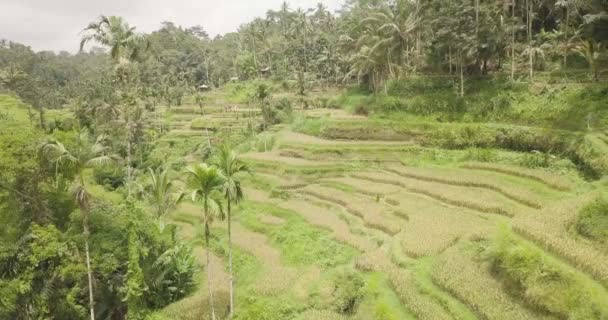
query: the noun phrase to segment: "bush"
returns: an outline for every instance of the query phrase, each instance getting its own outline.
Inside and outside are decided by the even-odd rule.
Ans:
[[[359,302],[363,297],[364,292],[363,288],[365,284],[361,275],[354,270],[350,269],[341,269],[334,276],[334,290],[333,294],[334,300],[334,307],[337,312],[351,314],[355,312]]]
[[[115,190],[124,184],[125,178],[124,172],[120,169],[109,167],[101,167],[99,168],[95,168],[93,172],[95,181],[98,184],[103,185],[106,189],[111,190]]]
[[[184,297],[193,290],[195,285],[194,276],[198,269],[195,258],[192,251],[192,248],[184,244],[179,243],[172,248],[166,251],[154,262],[152,270],[153,275],[150,278],[154,279],[150,283],[149,287],[150,295],[150,303],[156,307],[163,307]]]
[[[575,227],[578,233],[587,238],[604,243],[608,243],[608,198],[603,197],[597,199],[593,202],[582,209],[579,213],[576,220]]]

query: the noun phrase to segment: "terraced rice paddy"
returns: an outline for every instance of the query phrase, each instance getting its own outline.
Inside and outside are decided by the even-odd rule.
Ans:
[[[242,155],[256,174],[243,178],[246,200],[236,208],[233,224],[233,245],[246,270],[236,272],[237,307],[252,316],[251,310],[274,310],[268,319],[558,319],[565,317],[541,291],[561,283],[542,273],[513,282],[505,268],[492,257],[496,236],[507,229],[524,247],[541,253],[538,265],[551,265],[555,273],[574,280],[572,292],[585,292],[594,301],[608,301],[608,253],[604,246],[583,238],[575,233],[572,226],[578,211],[598,193],[588,192],[595,187],[572,172],[561,174],[542,169],[532,169],[505,163],[471,162],[460,156],[439,161],[428,155],[434,152],[406,141],[348,140],[330,140],[294,132],[285,126],[271,133],[276,141],[267,151],[253,150]],[[353,315],[340,313],[334,306],[339,290],[333,279],[345,268],[354,270],[363,280],[362,296]],[[225,227],[219,223],[214,229],[212,269],[219,269],[218,281],[223,283],[226,270]],[[187,238],[198,236],[186,222],[192,221],[200,208],[186,204],[177,209],[173,218]],[[223,114],[208,113],[202,118],[195,114],[176,113],[172,117],[180,127],[187,121],[206,119],[213,121],[240,121]],[[326,110],[309,111],[309,116],[334,117],[341,121],[365,121],[364,118]],[[176,129],[171,132],[184,137],[186,132],[205,138],[203,130]],[[603,308],[591,305],[598,320],[608,317]]]

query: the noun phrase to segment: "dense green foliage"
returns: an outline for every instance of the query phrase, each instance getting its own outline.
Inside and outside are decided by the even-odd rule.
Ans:
[[[101,16],[83,28],[80,53],[35,52],[23,44],[0,40],[0,318],[7,319],[269,319],[483,319],[518,318],[606,319],[608,266],[602,259],[608,239],[608,203],[601,197],[580,208],[562,201],[602,193],[608,173],[608,88],[605,81],[608,58],[608,3],[604,0],[499,1],[485,0],[346,0],[341,11],[332,14],[321,3],[309,10],[281,7],[240,26],[238,31],[210,38],[202,26],[183,27],[168,21],[149,34],[140,33],[120,16]],[[507,221],[517,235],[496,227]]]

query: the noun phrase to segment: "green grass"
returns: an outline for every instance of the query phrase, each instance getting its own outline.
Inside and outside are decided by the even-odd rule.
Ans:
[[[4,94],[0,94],[0,124],[3,126],[7,125],[12,125],[16,126],[30,123],[30,118],[28,109],[28,105],[24,103],[18,98],[10,95]],[[34,121],[38,121],[37,115],[36,113]]]
[[[373,272],[365,275],[365,281],[366,283],[364,288],[365,296],[359,308],[362,314],[366,314],[371,317],[368,319],[381,320],[405,320],[416,319],[414,315],[410,311],[406,309],[390,286],[388,282],[389,281],[387,275],[379,272]]]
[[[291,211],[268,204],[247,202],[241,209],[237,215],[240,222],[249,229],[265,234],[271,239],[273,245],[281,250],[283,258],[287,264],[298,266],[315,265],[326,267],[331,267],[347,263],[358,253],[355,249],[345,244],[335,241],[327,231],[315,228],[310,225],[296,213]],[[273,215],[285,220],[284,224],[276,226],[261,223],[256,216],[263,213]]]

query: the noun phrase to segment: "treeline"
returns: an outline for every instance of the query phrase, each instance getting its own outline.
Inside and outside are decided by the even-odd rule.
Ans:
[[[139,34],[120,17],[103,17],[89,28],[104,28],[103,20],[108,30],[125,30],[120,40],[107,39],[109,55],[96,48],[74,55],[66,53],[34,52],[26,46],[4,40],[0,44],[0,85],[17,93],[36,108],[62,106],[74,99],[98,104],[112,100],[110,56],[119,55],[119,40],[124,43],[145,36],[147,50],[136,50],[142,96],[150,106],[163,102],[169,105],[181,104],[183,97],[202,85],[216,87],[235,79],[269,78],[284,81],[303,92],[309,86],[358,82],[375,91],[382,90],[389,79],[405,79],[413,74],[460,78],[462,95],[464,78],[492,73],[533,80],[537,71],[565,72],[586,70],[591,79],[599,79],[607,63],[608,27],[608,3],[604,0],[454,0],[348,0],[337,14],[329,12],[322,4],[307,10],[290,8],[286,2],[277,10],[269,10],[265,16],[244,24],[235,32],[210,38],[202,26],[182,27],[170,22],[163,22],[160,29],[147,35]]]

